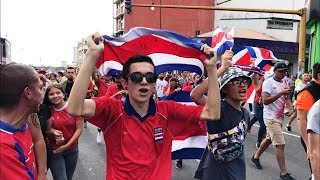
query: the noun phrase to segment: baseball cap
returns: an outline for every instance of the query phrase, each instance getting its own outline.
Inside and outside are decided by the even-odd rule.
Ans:
[[[244,73],[241,69],[234,67],[230,67],[222,76],[220,79],[220,89],[221,89],[229,82],[233,79],[239,77],[243,77],[247,79],[249,83],[248,84],[249,87],[251,84],[251,78]]]
[[[284,62],[277,62],[274,66],[274,71],[279,70],[288,70],[289,69],[288,65]]]

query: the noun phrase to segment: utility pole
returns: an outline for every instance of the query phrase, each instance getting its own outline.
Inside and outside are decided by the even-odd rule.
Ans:
[[[219,10],[230,11],[251,12],[274,13],[285,14],[292,14],[299,15],[300,17],[300,21],[299,42],[299,46],[298,65],[298,69],[301,70],[302,66],[302,64],[305,58],[306,48],[306,42],[305,44],[306,38],[306,7],[297,10],[293,10],[273,9],[267,9],[247,8],[233,8],[225,7],[205,6],[195,6],[175,5],[165,5],[145,4],[132,4],[132,6],[137,7],[146,7],[163,8],[167,8],[186,9],[190,9],[211,10]]]

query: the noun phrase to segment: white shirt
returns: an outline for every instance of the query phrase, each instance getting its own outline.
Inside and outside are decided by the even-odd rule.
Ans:
[[[273,119],[281,117],[283,114],[286,102],[286,96],[282,96],[278,98],[278,99],[271,103],[267,105],[264,105],[263,112],[263,118],[266,119]],[[263,83],[262,89],[262,93],[267,93],[271,95],[269,96],[273,96],[277,94],[283,90],[285,88],[287,88],[287,84],[286,81],[279,82],[275,80],[273,79],[275,78],[267,78]]]
[[[308,113],[307,120],[307,130],[312,130],[314,133],[319,134],[320,134],[320,100],[319,100],[315,102],[311,108]]]
[[[301,80],[297,85],[296,91],[298,92],[302,90],[307,84],[308,86],[308,81],[305,85]]]
[[[156,85],[157,97],[164,97],[163,90],[163,89],[168,83],[167,81],[163,79],[164,80],[157,79],[156,81]]]

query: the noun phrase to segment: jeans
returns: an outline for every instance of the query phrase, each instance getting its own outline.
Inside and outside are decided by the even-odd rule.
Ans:
[[[48,167],[49,167],[52,174],[54,180],[72,180],[73,175],[75,171],[79,154],[78,147],[72,148],[74,149],[64,151],[63,153],[58,154],[54,154],[52,149],[48,149]]]
[[[263,116],[263,106],[261,106],[257,103],[254,103],[254,110],[255,116],[258,121],[260,125],[260,127],[258,133],[258,138],[257,142],[262,142],[264,134],[266,133],[266,127],[264,123]]]

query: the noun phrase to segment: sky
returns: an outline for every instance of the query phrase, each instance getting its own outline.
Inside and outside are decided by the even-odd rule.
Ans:
[[[113,0],[56,0],[52,1],[42,0],[1,0],[1,20],[0,24],[1,28],[1,36],[7,38],[11,44],[12,61],[32,65],[60,66],[62,61],[66,61],[71,65],[73,58],[73,49],[81,39],[86,37],[95,32],[99,32],[103,35],[112,35],[113,29]]]

